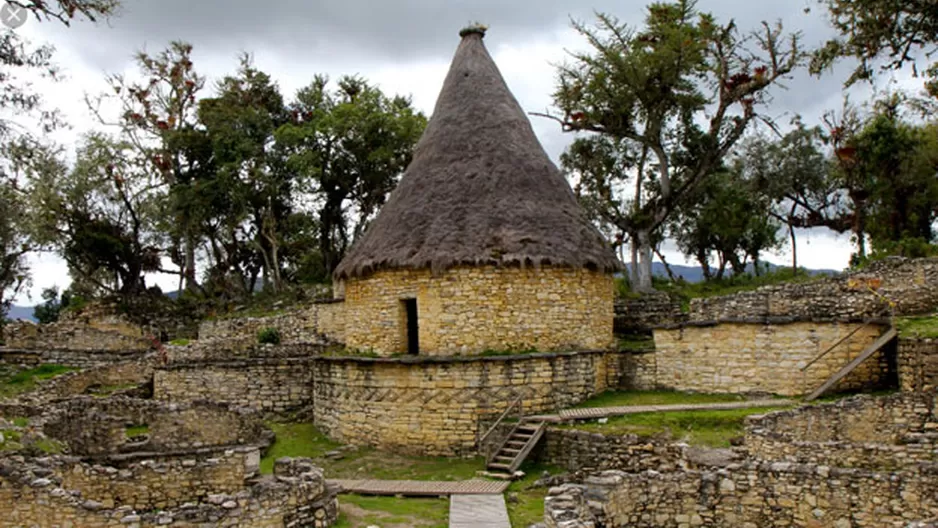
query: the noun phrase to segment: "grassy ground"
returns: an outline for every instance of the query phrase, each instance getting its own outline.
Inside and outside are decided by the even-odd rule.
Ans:
[[[12,371],[10,370],[0,371],[0,399],[14,396],[34,389],[38,381],[48,379],[78,369],[51,364],[43,364],[36,368],[27,370]]]
[[[907,317],[897,318],[895,322],[897,328],[900,335],[904,337],[933,338],[938,338],[938,316],[923,316],[919,317]]]
[[[383,528],[444,528],[448,527],[449,503],[448,498],[409,498],[362,496],[348,493],[340,498],[340,516],[335,528],[365,528],[371,526],[379,526]]]
[[[643,413],[609,418],[607,423],[589,423],[561,426],[563,427],[615,435],[634,434],[645,436],[668,434],[676,440],[684,441],[690,444],[714,447],[729,447],[731,439],[743,435],[746,416],[762,414],[790,407],[766,407],[729,410],[664,412],[658,413]]]
[[[310,424],[283,424],[271,423],[270,426],[277,436],[276,441],[261,462],[261,473],[272,473],[274,459],[285,456],[314,458],[317,466],[323,467],[327,478],[359,479],[363,478],[403,480],[463,480],[475,477],[476,472],[483,469],[484,463],[481,458],[463,459],[454,459],[439,457],[411,457],[381,452],[368,448],[361,448],[344,451],[342,460],[334,460],[324,457],[327,452],[335,450],[341,446],[323,435]]]
[[[530,525],[543,522],[544,518],[544,503],[548,489],[541,487],[533,487],[534,482],[541,478],[545,472],[554,475],[562,473],[562,469],[537,463],[528,462],[522,465],[521,470],[525,472],[526,476],[511,483],[506,493],[506,502],[510,519],[512,526],[525,528]]]
[[[669,391],[609,391],[588,400],[575,407],[580,408],[650,405],[717,403],[745,401],[744,396],[731,394],[712,394],[688,393]]]

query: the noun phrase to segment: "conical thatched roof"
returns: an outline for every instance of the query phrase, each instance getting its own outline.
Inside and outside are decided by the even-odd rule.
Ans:
[[[367,232],[355,243],[334,273],[337,278],[364,276],[380,269],[401,268],[442,270],[459,265],[567,266],[612,271],[621,268],[614,253],[580,207],[568,183],[543,150],[523,110],[512,95],[482,41],[481,31],[467,31],[457,50],[428,127],[415,149],[414,159]]]

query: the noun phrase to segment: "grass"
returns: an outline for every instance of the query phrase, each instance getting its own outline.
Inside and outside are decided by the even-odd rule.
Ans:
[[[131,439],[137,437],[143,436],[149,433],[149,425],[137,425],[135,426],[127,427],[125,431],[127,438]]]
[[[275,442],[261,461],[261,473],[272,474],[274,461],[281,457],[307,457],[315,459],[316,465],[322,467],[329,478],[359,479],[363,478],[405,480],[465,480],[473,477],[485,466],[481,458],[457,459],[438,457],[413,457],[382,452],[369,448],[361,448],[344,451],[342,459],[334,460],[323,455],[342,446],[322,434],[311,424],[294,424],[268,423],[277,436]]]
[[[732,394],[719,394],[687,393],[671,391],[608,391],[579,404],[575,408],[583,408],[650,405],[718,403],[745,401],[744,396]]]
[[[409,498],[366,496],[347,494],[340,497],[340,517],[334,528],[364,528],[370,526],[380,526],[384,528],[405,527],[430,528],[444,528],[448,527],[449,500],[445,498]]]
[[[938,316],[933,316],[906,317],[896,318],[895,324],[900,335],[904,337],[933,338],[938,338]]]
[[[676,440],[684,441],[692,445],[715,447],[729,447],[731,439],[743,435],[746,416],[763,414],[776,410],[787,409],[791,406],[779,406],[723,410],[658,412],[634,414],[609,418],[607,423],[590,423],[561,426],[563,427],[612,435],[635,434],[642,436],[653,436],[667,433]]]
[[[190,339],[182,338],[178,339],[175,339],[169,342],[169,345],[178,346],[186,346],[190,344]]]
[[[654,350],[655,344],[653,337],[649,336],[630,335],[626,336],[621,336],[617,338],[617,346],[619,351],[639,351]]]
[[[563,473],[562,469],[537,463],[527,462],[520,468],[526,475],[522,478],[511,483],[507,489],[506,502],[511,525],[517,527],[524,527],[543,522],[544,518],[544,504],[547,492],[546,488],[533,486],[534,482],[541,478],[545,471],[552,475]]]
[[[779,268],[773,271],[767,271],[757,276],[749,273],[726,277],[722,279],[692,283],[680,280],[674,282],[660,278],[655,278],[654,286],[657,290],[670,293],[683,300],[682,307],[687,308],[689,300],[695,298],[703,298],[727,295],[756,289],[765,286],[787,283],[799,283],[810,282],[824,278],[821,276],[808,274],[803,268],[799,268],[797,273],[790,268]]]
[[[20,371],[13,374],[0,377],[0,398],[9,397],[29,391],[35,388],[38,381],[49,379],[62,374],[73,371],[78,369],[52,364],[43,364],[36,368]]]

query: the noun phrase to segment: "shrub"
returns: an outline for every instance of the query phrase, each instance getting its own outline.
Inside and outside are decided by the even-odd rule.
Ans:
[[[281,336],[279,330],[276,328],[269,327],[259,331],[258,336],[258,342],[261,344],[271,344],[276,345],[280,344],[281,340]]]

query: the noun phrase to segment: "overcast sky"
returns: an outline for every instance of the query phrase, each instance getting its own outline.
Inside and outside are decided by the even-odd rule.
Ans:
[[[570,18],[592,21],[594,11],[608,12],[635,26],[644,18],[644,3],[602,0],[377,0],[270,0],[261,3],[238,0],[126,0],[118,16],[103,24],[77,23],[70,28],[31,20],[17,31],[36,43],[47,42],[56,46],[55,59],[68,78],[60,83],[37,83],[49,106],[59,107],[74,127],[56,134],[56,139],[66,144],[94,126],[83,101],[84,93],[96,94],[104,90],[103,77],[110,73],[134,74],[133,53],[139,50],[158,52],[174,39],[193,43],[195,69],[213,81],[235,70],[239,53],[253,53],[256,66],[270,74],[288,98],[320,72],[332,77],[357,73],[377,84],[388,94],[410,94],[417,108],[430,115],[459,38],[458,30],[476,20],[490,26],[485,42],[518,100],[526,111],[542,111],[549,107],[556,64],[563,61],[567,50],[584,48],[583,39],[570,29]],[[700,0],[699,9],[712,12],[721,22],[734,18],[741,29],[756,28],[761,20],[781,20],[787,29],[802,32],[805,46],[815,46],[831,35],[822,12],[812,0],[769,1],[735,0]],[[813,123],[825,110],[839,108],[842,96],[841,85],[849,65],[819,80],[802,74],[787,82],[787,90],[776,89],[769,114],[784,124],[797,112]],[[812,268],[841,269],[847,265],[850,249],[848,237],[812,231],[799,237],[799,263]],[[68,285],[65,265],[52,255],[34,258],[32,300],[21,294],[17,304],[35,304],[43,287]],[[555,162],[572,137],[561,132],[555,123],[534,117],[533,128]],[[153,277],[165,290],[175,288],[176,277]],[[670,263],[683,263],[684,259],[675,251],[665,251]],[[789,251],[768,258],[781,264],[790,260]],[[869,97],[870,87],[861,87],[859,98]],[[912,82],[899,76],[901,86]]]

